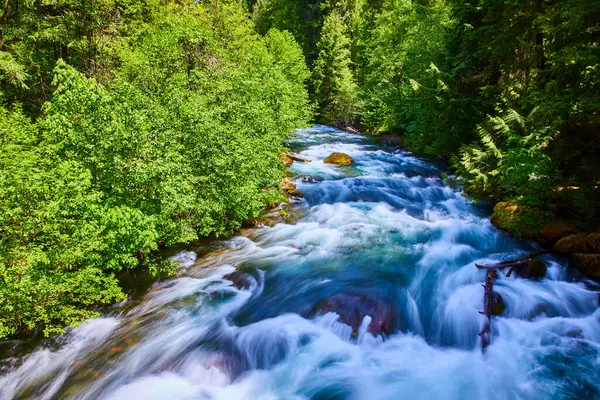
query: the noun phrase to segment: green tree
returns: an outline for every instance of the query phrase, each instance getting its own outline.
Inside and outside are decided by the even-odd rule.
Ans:
[[[283,142],[295,128],[305,125],[312,115],[305,83],[309,75],[301,49],[289,33],[272,30],[264,37],[254,32],[241,5],[226,1],[206,6],[194,3],[140,3],[147,12],[131,14],[137,23],[117,30],[101,60],[111,71],[84,68],[70,51],[66,61],[60,57],[56,63],[48,88],[54,88],[37,119],[30,118],[20,107],[0,108],[0,337],[26,333],[39,326],[48,335],[95,315],[96,306],[125,299],[114,273],[125,269],[148,268],[154,273],[170,271],[151,254],[161,245],[185,242],[210,234],[227,235],[281,195],[277,184],[285,172],[277,155],[284,149]],[[5,99],[16,102],[22,92],[6,92]],[[35,108],[30,107],[27,113],[35,115]]]
[[[323,121],[340,125],[351,124],[357,119],[360,108],[360,100],[358,94],[358,88],[351,69],[350,48],[350,41],[348,37],[347,28],[337,10],[328,15],[325,20],[318,44],[319,56],[315,63],[313,74],[313,82],[315,94],[319,107],[320,117]]]

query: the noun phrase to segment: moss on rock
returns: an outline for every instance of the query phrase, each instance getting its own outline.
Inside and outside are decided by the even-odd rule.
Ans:
[[[565,253],[587,253],[591,252],[591,248],[588,244],[586,240],[588,235],[584,234],[572,234],[562,238],[553,246],[553,250],[558,252]]]
[[[509,202],[498,202],[495,207],[490,221],[498,228],[505,231],[518,238],[532,240],[538,238],[543,226],[543,217],[541,212],[535,209]]]
[[[584,274],[596,280],[600,280],[600,254],[595,254],[577,253],[572,255],[572,259],[574,267]]]
[[[353,158],[348,155],[348,154],[336,152],[332,152],[327,158],[325,158],[324,162],[329,164],[344,165],[352,165],[354,162]]]

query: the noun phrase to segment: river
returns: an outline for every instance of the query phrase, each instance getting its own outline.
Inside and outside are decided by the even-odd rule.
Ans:
[[[295,221],[250,229],[231,239],[195,246],[173,256],[180,263],[178,277],[154,284],[140,300],[120,304],[62,336],[20,351],[21,342],[5,342],[0,346],[13,352],[0,363],[0,400],[9,399],[531,399],[600,399],[600,315],[597,284],[576,278],[563,260],[546,255],[547,276],[538,281],[500,274],[494,287],[504,300],[506,309],[491,321],[491,345],[482,354],[479,333],[485,320],[482,311],[484,273],[473,265],[518,257],[535,248],[533,244],[513,239],[490,224],[489,210],[466,199],[455,185],[449,186],[442,166],[393,147],[386,147],[372,137],[346,133],[322,125],[296,132],[290,145],[299,155],[312,159],[313,163],[293,163],[291,173],[322,177],[323,183],[297,183],[305,197],[294,204]],[[352,167],[338,167],[322,162],[333,151],[348,153],[356,160]]]

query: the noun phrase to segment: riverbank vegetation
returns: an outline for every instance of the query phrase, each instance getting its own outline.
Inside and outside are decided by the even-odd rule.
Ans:
[[[316,115],[316,121],[344,127],[357,126],[372,133],[401,135],[404,147],[417,153],[447,159],[469,193],[504,202],[493,220],[516,235],[535,239],[547,220],[564,219],[569,232],[595,229],[600,217],[600,51],[600,2],[589,0],[474,0],[192,0],[58,1],[10,0],[3,2],[0,29],[0,337],[30,332],[39,327],[48,335],[93,315],[95,307],[125,298],[114,273],[141,266],[157,273],[168,273],[169,267],[155,262],[153,254],[158,248],[208,235],[227,235],[282,194],[277,184],[284,172],[280,158],[285,138]]]
[[[111,1],[9,1],[3,10],[0,73],[2,84],[0,118],[0,337],[30,332],[38,327],[48,335],[96,314],[93,307],[125,299],[114,272],[140,266],[168,274],[168,267],[155,262],[151,253],[160,246],[190,241],[203,235],[226,235],[281,195],[276,184],[284,173],[278,156],[289,133],[308,122],[311,114],[305,82],[309,75],[301,49],[289,33],[271,30],[262,35],[256,34],[244,8],[236,2],[165,2],[149,0]]]
[[[402,135],[405,147],[418,153],[448,159],[470,194],[511,202],[530,215],[529,222],[563,218],[582,225],[582,229],[594,229],[600,218],[600,60],[600,3],[592,0],[529,0],[525,1],[497,0],[460,1],[456,0],[346,0],[312,1],[257,0],[251,4],[258,31],[264,32],[271,27],[290,30],[303,47],[313,71],[314,94],[320,105],[344,104],[350,99],[358,98],[351,107],[321,107],[319,117],[322,122],[357,125],[376,133],[393,133]],[[335,46],[322,46],[333,33],[337,36]],[[338,90],[317,90],[332,83]],[[519,236],[520,228],[511,231]]]

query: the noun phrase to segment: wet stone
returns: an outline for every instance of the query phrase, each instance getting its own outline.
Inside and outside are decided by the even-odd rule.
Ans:
[[[300,178],[303,183],[318,183],[323,181],[323,178],[316,176],[303,176]]]
[[[600,233],[591,233],[586,237],[586,241],[589,247],[596,253],[600,253]]]
[[[353,337],[356,337],[359,328],[365,316],[369,315],[372,319],[368,327],[368,331],[375,335],[383,334],[390,335],[396,331],[396,323],[392,309],[380,300],[361,294],[337,294],[319,303],[315,308],[318,314],[324,314],[331,312],[338,314],[342,322],[352,327]]]
[[[545,276],[547,271],[547,267],[544,261],[537,259],[532,259],[524,265],[516,269],[515,271],[518,276],[522,278],[534,279],[541,278]]]
[[[233,282],[233,286],[237,287],[238,289],[249,290],[254,282],[254,278],[247,274],[239,271],[235,271],[222,277]]]
[[[329,164],[344,165],[352,165],[354,162],[353,158],[348,155],[348,154],[336,152],[332,152],[327,158],[325,158],[324,162]]]
[[[505,304],[503,299],[501,295],[497,292],[493,292],[492,303],[492,315],[496,316],[500,315],[504,312],[505,308]]]
[[[593,254],[577,253],[572,255],[572,260],[574,265],[579,271],[588,276],[596,280],[600,280],[600,254]]]
[[[553,250],[564,253],[586,253],[592,250],[588,244],[586,240],[588,235],[585,234],[572,234],[560,239],[553,247]]]

